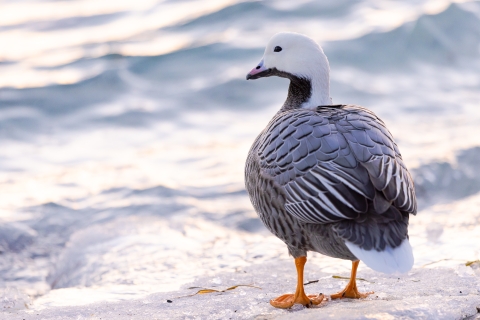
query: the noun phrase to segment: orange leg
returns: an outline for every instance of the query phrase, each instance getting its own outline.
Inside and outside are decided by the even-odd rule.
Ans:
[[[314,295],[307,295],[305,294],[303,282],[304,282],[303,276],[304,270],[304,266],[307,260],[308,259],[304,256],[295,259],[295,263],[297,272],[297,285],[295,294],[285,294],[276,298],[272,299],[270,302],[271,305],[277,308],[289,308],[296,304],[301,304],[307,307],[320,304],[324,297],[324,294]]]
[[[369,295],[375,293],[372,291],[373,292],[362,293],[358,292],[358,290],[356,284],[356,274],[359,263],[359,260],[352,262],[352,266],[351,277],[345,289],[335,294],[331,295],[331,299],[351,298],[354,299],[365,298]]]

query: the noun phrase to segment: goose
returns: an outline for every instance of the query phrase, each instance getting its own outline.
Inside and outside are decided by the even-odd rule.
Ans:
[[[331,299],[350,298],[364,298],[374,292],[360,293],[356,285],[356,273],[360,260],[373,270],[389,274],[406,272],[412,268],[414,259],[408,235],[409,214],[416,215],[417,207],[413,180],[403,160],[398,147],[384,122],[371,111],[363,107],[350,104],[332,104],[329,89],[329,62],[321,47],[313,40],[305,35],[289,32],[281,32],[273,36],[268,43],[260,63],[247,74],[246,79],[251,80],[273,76],[290,79],[287,99],[265,128],[256,138],[248,154],[245,167],[245,185],[254,209],[266,227],[286,244],[290,255],[294,258],[297,274],[297,286],[294,294],[285,294],[271,300],[270,305],[279,308],[289,308],[296,304],[307,306],[319,305],[326,296],[322,295],[306,295],[303,284],[303,275],[308,250],[331,257],[352,261],[351,277],[344,290],[331,295]]]

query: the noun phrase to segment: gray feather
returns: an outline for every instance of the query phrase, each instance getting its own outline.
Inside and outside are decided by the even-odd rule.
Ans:
[[[383,123],[373,112],[359,106],[350,105],[338,107],[323,106],[313,110],[295,108],[280,111],[257,138],[249,153],[246,166],[246,186],[254,207],[267,227],[287,244],[292,254],[302,254],[310,249],[329,255],[346,259],[355,259],[343,243],[347,240],[367,250],[383,250],[386,245],[397,246],[407,237],[408,214],[416,214],[416,200],[412,178],[405,166],[392,136]],[[319,239],[337,243],[333,246],[318,243]]]

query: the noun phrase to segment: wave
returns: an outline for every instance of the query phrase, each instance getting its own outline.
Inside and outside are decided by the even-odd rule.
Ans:
[[[379,71],[401,70],[407,67],[417,67],[419,62],[429,64],[454,67],[471,65],[472,60],[478,63],[480,39],[480,17],[462,4],[453,3],[446,10],[434,15],[422,15],[417,20],[406,23],[395,29],[387,32],[371,33],[356,39],[351,40],[330,42],[325,45],[325,50],[333,64],[353,66],[357,68]],[[472,2],[469,6],[477,6],[480,10],[480,2]]]
[[[2,223],[0,226],[0,254],[11,252],[16,253],[21,251],[27,247],[32,244],[37,234],[35,231],[24,224],[18,223]]]
[[[420,209],[436,204],[446,203],[462,199],[480,192],[480,172],[477,167],[480,162],[480,146],[468,149],[459,151],[456,156],[455,163],[437,161],[419,166],[412,171],[413,176]]]
[[[281,4],[270,1],[247,1],[234,4],[212,13],[204,15],[186,22],[164,28],[164,30],[175,31],[194,31],[217,30],[235,27],[245,30],[254,29],[264,21],[275,21],[277,20],[290,21],[298,19],[335,19],[345,16],[355,10],[355,5],[361,3],[361,1],[344,1],[311,1],[304,3],[290,4],[283,10]]]
[[[24,89],[0,88],[0,114],[21,106],[40,111],[44,117],[40,117],[35,113],[27,113],[11,118],[0,120],[0,126],[13,128],[12,131],[3,131],[3,138],[21,138],[20,131],[37,133],[47,130],[47,120],[58,119],[56,125],[68,124],[61,129],[117,125],[122,126],[145,127],[153,122],[182,117],[183,113],[198,109],[211,110],[230,110],[236,112],[252,110],[255,106],[270,105],[275,102],[279,104],[284,97],[284,88],[278,84],[283,80],[275,79],[254,84],[243,80],[245,74],[261,56],[263,48],[244,48],[228,44],[215,43],[207,45],[184,48],[164,55],[139,57],[111,54],[95,58],[82,58],[74,62],[59,66],[44,67],[43,71],[64,69],[87,70],[87,79],[69,85],[55,85]],[[324,46],[334,69],[349,66],[355,68],[388,72],[392,70],[405,70],[419,63],[449,66],[462,64],[471,66],[478,62],[478,47],[480,43],[480,20],[470,7],[480,7],[480,2],[473,2],[467,11],[465,4],[452,4],[444,11],[435,15],[424,15],[389,32],[373,33],[351,40],[327,42]],[[239,20],[257,11],[270,15],[267,20],[286,13],[261,2],[246,2],[233,5],[211,14],[198,18],[179,26],[197,28],[199,24],[207,25],[211,22],[220,23]],[[347,94],[367,98],[370,93],[351,87],[342,89],[343,83],[334,83],[338,95]],[[120,111],[112,115],[97,111],[101,105],[120,105]],[[314,4],[308,3],[288,12],[295,14]],[[82,121],[61,118],[69,115],[76,116],[80,112]],[[153,110],[143,110],[142,103],[154,105]],[[266,96],[261,92],[269,90],[270,94]],[[139,104],[138,108],[131,104]]]

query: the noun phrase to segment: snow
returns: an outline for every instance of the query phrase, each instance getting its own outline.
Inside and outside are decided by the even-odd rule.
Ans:
[[[365,280],[357,280],[357,286],[361,292],[374,291],[367,299],[357,300],[326,300],[317,307],[308,309],[296,304],[291,310],[274,309],[269,303],[270,299],[284,293],[293,292],[296,281],[293,260],[283,260],[251,266],[233,273],[229,272],[218,274],[213,277],[202,277],[185,286],[181,290],[151,294],[141,299],[127,301],[98,303],[81,306],[53,307],[40,310],[11,310],[0,315],[0,319],[130,319],[296,319],[348,319],[462,319],[468,317],[477,317],[480,310],[480,263],[475,263],[470,266],[458,265],[454,268],[415,268],[406,275],[385,275],[365,268],[357,276]],[[348,280],[335,278],[330,274],[316,271],[317,264],[306,262],[306,281],[320,280],[305,286],[307,294],[323,293],[328,295],[341,290],[346,284]],[[193,295],[201,288],[208,288],[220,291],[235,285],[252,285],[260,287],[240,286],[231,290]],[[345,277],[350,276],[347,272],[338,275]]]

